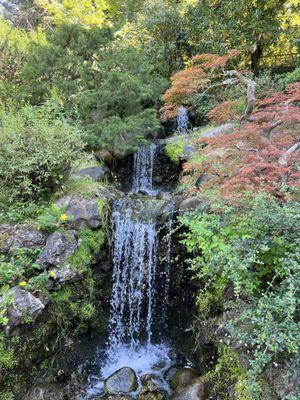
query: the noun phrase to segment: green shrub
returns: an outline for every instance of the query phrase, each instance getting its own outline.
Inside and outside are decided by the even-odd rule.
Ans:
[[[17,112],[12,112],[3,114],[0,149],[0,183],[1,187],[0,202],[6,204],[19,200],[29,201],[35,198],[45,197],[60,186],[69,174],[72,164],[84,146],[81,137],[81,132],[75,127],[71,125],[62,117],[53,114],[46,105],[42,107],[26,107]]]
[[[179,138],[175,141],[169,142],[166,146],[165,150],[166,154],[170,159],[172,161],[177,164],[180,160],[180,156],[183,154],[185,145],[186,143],[184,139],[181,139]]]
[[[282,77],[280,78],[279,83],[279,88],[280,90],[284,90],[286,86],[287,85],[291,83],[298,82],[300,81],[300,67],[297,67],[295,70],[286,74]]]
[[[296,357],[300,340],[300,326],[296,316],[299,305],[300,261],[300,223],[299,219],[300,207],[299,203],[281,204],[275,200],[264,195],[260,195],[243,209],[223,206],[214,212],[208,211],[187,214],[181,218],[181,222],[189,229],[183,241],[189,251],[195,254],[190,266],[201,283],[202,289],[198,297],[199,310],[205,314],[203,318],[211,316],[213,303],[228,284],[232,284],[237,298],[242,298],[245,310],[228,325],[232,337],[244,344],[249,350],[250,365],[244,385],[255,400],[259,394],[258,378],[268,364],[283,358],[291,360]]]
[[[58,116],[54,118],[47,106],[42,107],[26,107],[15,113],[11,112],[4,114],[2,121],[3,125],[1,134],[0,153],[0,183],[1,187],[0,202],[9,203],[20,199],[28,201],[34,198],[44,197],[60,186],[69,174],[73,162],[83,147],[80,131],[75,127],[71,126],[66,120]]]

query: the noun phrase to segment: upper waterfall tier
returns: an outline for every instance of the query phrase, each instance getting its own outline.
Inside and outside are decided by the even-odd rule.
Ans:
[[[135,192],[143,191],[149,194],[153,194],[153,172],[156,154],[156,147],[153,143],[149,146],[140,148],[134,155],[134,163],[133,176],[132,191]]]

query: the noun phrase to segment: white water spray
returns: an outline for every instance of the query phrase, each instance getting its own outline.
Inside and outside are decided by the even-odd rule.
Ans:
[[[156,147],[153,143],[149,146],[140,148],[134,155],[134,161],[133,178],[132,191],[134,192],[143,191],[149,194],[153,194],[153,186],[152,182],[153,178],[153,172],[156,154]]]
[[[182,106],[181,105],[178,109],[177,116],[177,121],[176,119],[177,125],[177,132],[180,134],[186,134],[188,131],[188,121],[189,123],[188,113],[186,107]]]

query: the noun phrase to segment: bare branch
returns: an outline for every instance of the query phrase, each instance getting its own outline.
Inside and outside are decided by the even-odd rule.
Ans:
[[[282,166],[287,166],[288,156],[293,153],[299,149],[300,149],[300,142],[298,142],[295,144],[286,151],[279,159],[279,164]]]
[[[232,70],[230,71],[225,71],[224,74],[230,76],[236,76],[240,82],[244,83],[247,87],[247,105],[246,109],[242,118],[242,120],[247,120],[253,112],[255,104],[256,99],[255,96],[256,85],[255,81],[251,80],[252,79],[247,78],[237,70]]]

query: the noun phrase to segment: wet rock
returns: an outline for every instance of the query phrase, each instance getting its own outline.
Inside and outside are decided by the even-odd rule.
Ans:
[[[203,197],[192,197],[182,201],[179,205],[179,214],[181,215],[189,211],[193,211],[201,207],[202,206],[203,207],[209,205],[209,201],[207,198]]]
[[[132,392],[136,390],[138,386],[137,379],[135,372],[132,368],[128,367],[123,367],[117,371],[105,380],[105,391],[108,393],[113,394],[128,393]]]
[[[171,366],[164,374],[164,379],[169,383],[170,383],[174,376],[176,372],[177,372],[180,367],[178,366]]]
[[[83,228],[88,228],[95,229],[100,227],[101,223],[97,201],[93,199],[70,195],[60,199],[56,203],[58,207],[65,209],[65,212],[69,217],[67,224],[69,228],[77,230]]]
[[[42,247],[45,245],[46,239],[45,235],[37,229],[28,225],[13,225],[5,224],[0,226],[0,251],[4,252],[8,252],[14,248],[28,248],[32,249]]]
[[[80,177],[88,177],[95,181],[99,182],[107,178],[108,177],[109,169],[106,167],[99,167],[95,166],[93,167],[89,167],[75,172],[75,176]]]
[[[77,241],[76,236],[74,231],[69,231],[65,233],[57,231],[53,233],[48,237],[45,248],[39,256],[37,260],[37,263],[47,269],[50,266],[55,266],[60,265],[64,263],[68,256],[73,255],[77,248]]]
[[[51,386],[43,387],[37,387],[28,392],[24,398],[21,400],[65,400],[66,398],[64,394],[63,390],[59,389],[60,388],[55,386],[49,385]]]
[[[186,385],[188,384],[194,379],[199,376],[197,372],[194,369],[190,368],[180,368],[175,372],[171,380],[171,386],[173,390]]]
[[[202,378],[197,378],[185,386],[181,387],[179,387],[171,398],[173,400],[205,400],[209,398],[209,390],[208,383]]]
[[[8,324],[4,326],[7,334],[13,329],[24,321],[24,316],[29,317],[32,321],[36,320],[43,311],[45,307],[41,300],[35,297],[29,292],[18,287],[13,287],[3,296],[1,300],[8,301],[9,305],[7,306],[6,315],[8,319]]]
[[[212,174],[205,173],[201,173],[199,177],[196,182],[196,187],[199,188],[200,188],[201,185],[215,178],[216,176]]]
[[[151,380],[156,378],[150,376],[152,375],[150,374],[143,376],[143,385],[140,392],[138,396],[138,400],[164,400],[166,399],[165,394],[164,392],[160,391],[156,384]]]

